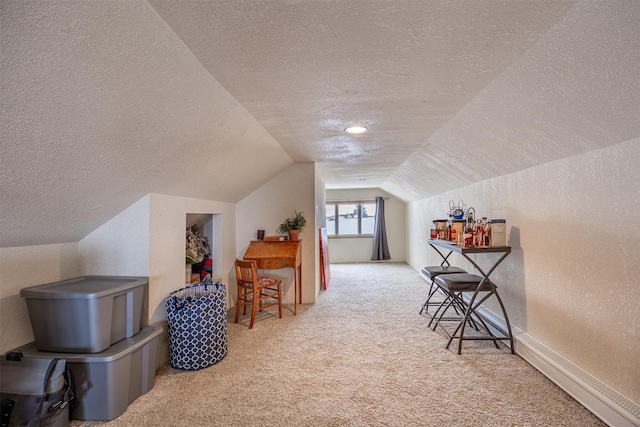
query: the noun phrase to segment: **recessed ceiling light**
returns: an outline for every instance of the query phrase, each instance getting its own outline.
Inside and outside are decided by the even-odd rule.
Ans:
[[[350,134],[361,134],[367,132],[367,128],[362,126],[351,126],[347,128],[344,131]]]

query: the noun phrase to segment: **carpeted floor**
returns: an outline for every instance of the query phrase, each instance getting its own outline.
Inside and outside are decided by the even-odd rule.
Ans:
[[[218,365],[196,372],[178,371],[165,366],[159,370],[154,388],[131,404],[125,413],[110,422],[72,421],[73,426],[451,426],[604,426],[602,422],[526,362],[503,347],[496,349],[491,342],[465,342],[462,355],[457,355],[455,348],[445,349],[445,336],[427,328],[428,319],[418,314],[428,288],[416,271],[405,264],[367,263],[331,265],[331,282],[314,305],[300,307],[295,318],[290,310],[284,310],[282,320],[269,313],[259,315],[253,330],[248,329],[247,315],[238,325],[233,323],[234,310],[229,311],[228,338],[229,353]]]

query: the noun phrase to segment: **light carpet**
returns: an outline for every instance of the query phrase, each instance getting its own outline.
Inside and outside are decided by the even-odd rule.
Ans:
[[[427,292],[427,285],[412,268],[404,263],[331,264],[331,280],[327,291],[322,291],[316,303],[299,307],[297,317],[285,308],[282,320],[272,310],[258,316],[253,330],[248,329],[248,316],[241,317],[240,324],[233,324],[234,308],[228,312],[228,355],[217,365],[195,372],[174,370],[165,365],[158,372],[154,388],[131,404],[125,413],[110,422],[72,421],[71,426],[431,426],[604,426],[600,420],[508,348],[496,349],[491,342],[464,342],[462,355],[457,355],[455,346],[445,350],[446,337],[427,328],[428,319],[418,314]]]

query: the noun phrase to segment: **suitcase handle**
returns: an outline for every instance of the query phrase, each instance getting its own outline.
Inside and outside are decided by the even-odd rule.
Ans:
[[[44,378],[42,399],[40,399],[40,402],[36,411],[36,416],[28,423],[27,427],[32,427],[39,426],[42,415],[41,413],[43,404],[46,398],[46,391],[47,385],[53,373],[55,367],[57,363],[60,359],[54,358],[50,363],[47,369],[46,374]]]

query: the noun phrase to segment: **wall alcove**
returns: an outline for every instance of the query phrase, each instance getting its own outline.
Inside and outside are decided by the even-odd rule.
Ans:
[[[198,229],[208,240],[211,250],[210,257],[212,260],[212,280],[214,283],[221,280],[221,266],[222,262],[221,255],[221,233],[219,232],[220,228],[221,216],[216,214],[196,213],[187,213],[185,230],[195,225],[196,225]]]

